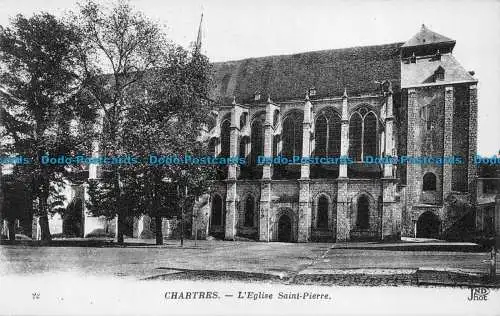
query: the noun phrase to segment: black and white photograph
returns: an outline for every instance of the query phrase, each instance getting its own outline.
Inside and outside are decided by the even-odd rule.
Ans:
[[[328,0],[191,0],[0,0],[0,315],[500,315],[500,273],[498,248],[500,233],[500,1]]]

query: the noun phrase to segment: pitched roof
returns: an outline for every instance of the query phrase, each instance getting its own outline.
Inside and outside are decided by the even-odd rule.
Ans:
[[[467,72],[451,54],[443,54],[440,59],[428,58],[417,59],[417,63],[402,63],[401,74],[401,88],[405,88],[428,84],[433,82],[433,75],[440,66],[444,71],[444,80],[439,84],[457,82],[473,82],[477,81],[472,75]]]
[[[276,101],[302,99],[307,91],[312,87],[316,87],[317,97],[328,96],[341,96],[346,88],[349,96],[375,93],[380,88],[378,82],[385,80],[391,80],[394,88],[399,89],[401,72],[399,49],[402,43],[339,49],[316,51],[290,55],[272,56],[257,58],[251,58],[237,61],[219,62],[213,64],[215,73],[215,86],[212,92],[212,98],[221,98],[224,103],[230,103],[234,95],[238,103],[251,103],[254,97],[255,92],[260,92],[264,101],[270,95],[271,99]]]
[[[410,47],[424,45],[428,45],[440,43],[455,43],[455,41],[447,37],[430,30],[424,25],[422,25],[421,30],[408,41],[401,46],[404,47]]]

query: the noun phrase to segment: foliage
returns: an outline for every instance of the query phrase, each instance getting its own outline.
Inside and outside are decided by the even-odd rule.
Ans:
[[[38,198],[39,202],[37,212],[46,221],[47,212],[52,210],[48,200],[50,196],[54,202],[58,200],[57,191],[50,184],[60,182],[68,172],[62,165],[44,165],[39,162],[42,155],[55,156],[74,153],[75,150],[86,151],[89,146],[87,133],[94,115],[82,86],[82,69],[80,59],[80,44],[82,40],[79,33],[69,24],[47,13],[38,13],[29,18],[19,15],[12,19],[10,27],[0,29],[0,60],[3,70],[0,75],[0,100],[3,104],[2,115],[4,127],[0,134],[2,149],[5,153],[32,158],[34,163],[15,168],[16,176],[31,175],[31,189],[33,198]],[[48,225],[43,225],[42,239],[50,239]]]
[[[95,102],[101,107],[104,119],[101,139],[105,154],[128,154],[147,158],[149,154],[164,155],[175,154],[206,155],[206,148],[201,139],[201,127],[207,124],[211,105],[209,98],[211,71],[208,59],[196,50],[190,52],[169,42],[159,26],[133,10],[127,2],[119,1],[112,7],[100,6],[91,0],[81,7],[80,20],[84,21],[84,31],[87,35],[88,61],[94,60],[94,66],[89,67],[89,89],[93,94]],[[205,182],[212,177],[211,168],[196,166],[151,166],[145,160],[136,165],[121,165],[103,169],[103,175],[99,181],[90,181],[90,209],[94,215],[102,215],[111,218],[117,215],[124,217],[147,213],[152,216],[173,216],[179,214],[179,206],[186,201],[178,199],[177,186],[187,187],[190,194],[197,194],[205,188]],[[110,71],[108,76],[103,76],[106,70]]]
[[[170,42],[160,26],[132,8],[128,2],[119,0],[110,5],[88,0],[66,21],[45,13],[36,14],[29,18],[19,15],[12,20],[10,28],[0,28],[0,101],[6,106],[1,108],[4,126],[0,131],[2,150],[8,154],[33,158],[33,164],[16,166],[13,176],[23,180],[24,190],[36,201],[36,212],[43,220],[42,239],[50,238],[47,215],[52,212],[63,212],[61,186],[70,181],[81,182],[86,170],[78,166],[49,165],[41,164],[39,159],[44,155],[57,156],[61,155],[90,154],[94,143],[99,143],[100,155],[132,155],[147,158],[149,154],[162,155],[188,155],[197,156],[209,154],[200,132],[210,123],[212,102],[209,98],[211,71],[208,59],[199,52],[199,44],[191,52]],[[119,224],[125,217],[146,214],[156,217],[169,217],[179,215],[180,207],[189,208],[194,202],[193,198],[206,190],[207,182],[214,177],[214,169],[209,166],[181,165],[153,166],[142,160],[139,164],[100,166],[100,180],[89,180],[89,196],[88,207],[93,215],[119,219],[118,242],[123,235]],[[9,196],[6,201],[20,200],[7,189]],[[100,130],[95,133],[94,123],[102,119]]]
[[[15,176],[11,174],[12,175],[3,175],[1,179],[2,183],[1,187],[3,191],[3,196],[5,197],[2,202],[3,217],[9,220],[13,220],[20,217],[23,217],[27,214],[31,214],[32,210],[31,211],[32,206],[29,202],[31,201],[30,191],[30,184]]]

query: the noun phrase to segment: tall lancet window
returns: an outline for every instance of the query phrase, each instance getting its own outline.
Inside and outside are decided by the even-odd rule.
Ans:
[[[361,161],[362,151],[362,118],[359,113],[355,112],[351,117],[349,124],[349,156],[355,161]]]
[[[264,132],[263,128],[265,120],[265,113],[262,113],[254,118],[251,127],[251,157],[250,162],[252,165],[256,165],[258,156],[264,156]]]
[[[220,157],[229,157],[230,155],[230,128],[231,124],[229,120],[224,120],[221,126],[221,148]]]
[[[341,127],[341,122],[340,118],[337,114],[332,111],[325,111],[320,114],[316,120],[315,129],[315,152],[317,156],[340,156]]]
[[[362,161],[364,157],[377,155],[378,129],[378,124],[376,115],[373,112],[369,111],[365,108],[361,108],[352,114],[349,123],[349,156],[355,161]]]
[[[375,156],[377,153],[377,118],[373,112],[369,112],[364,118],[363,135],[363,156]]]
[[[294,111],[285,117],[283,121],[282,136],[282,155],[286,157],[298,156],[302,156],[302,132],[303,114],[302,112]]]

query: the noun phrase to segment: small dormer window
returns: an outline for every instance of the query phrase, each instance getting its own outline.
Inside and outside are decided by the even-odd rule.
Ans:
[[[261,95],[259,91],[256,91],[254,94],[254,100],[256,101],[260,101],[261,97]]]
[[[435,59],[437,60],[441,60],[441,54],[439,50],[440,49],[438,49],[435,55]]]
[[[409,57],[410,63],[416,63],[416,57],[414,52],[410,58]]]
[[[444,79],[445,72],[443,68],[441,66],[435,71],[434,75],[435,81],[443,81]]]
[[[316,94],[316,89],[315,87],[311,87],[309,90],[309,96],[315,96]]]

